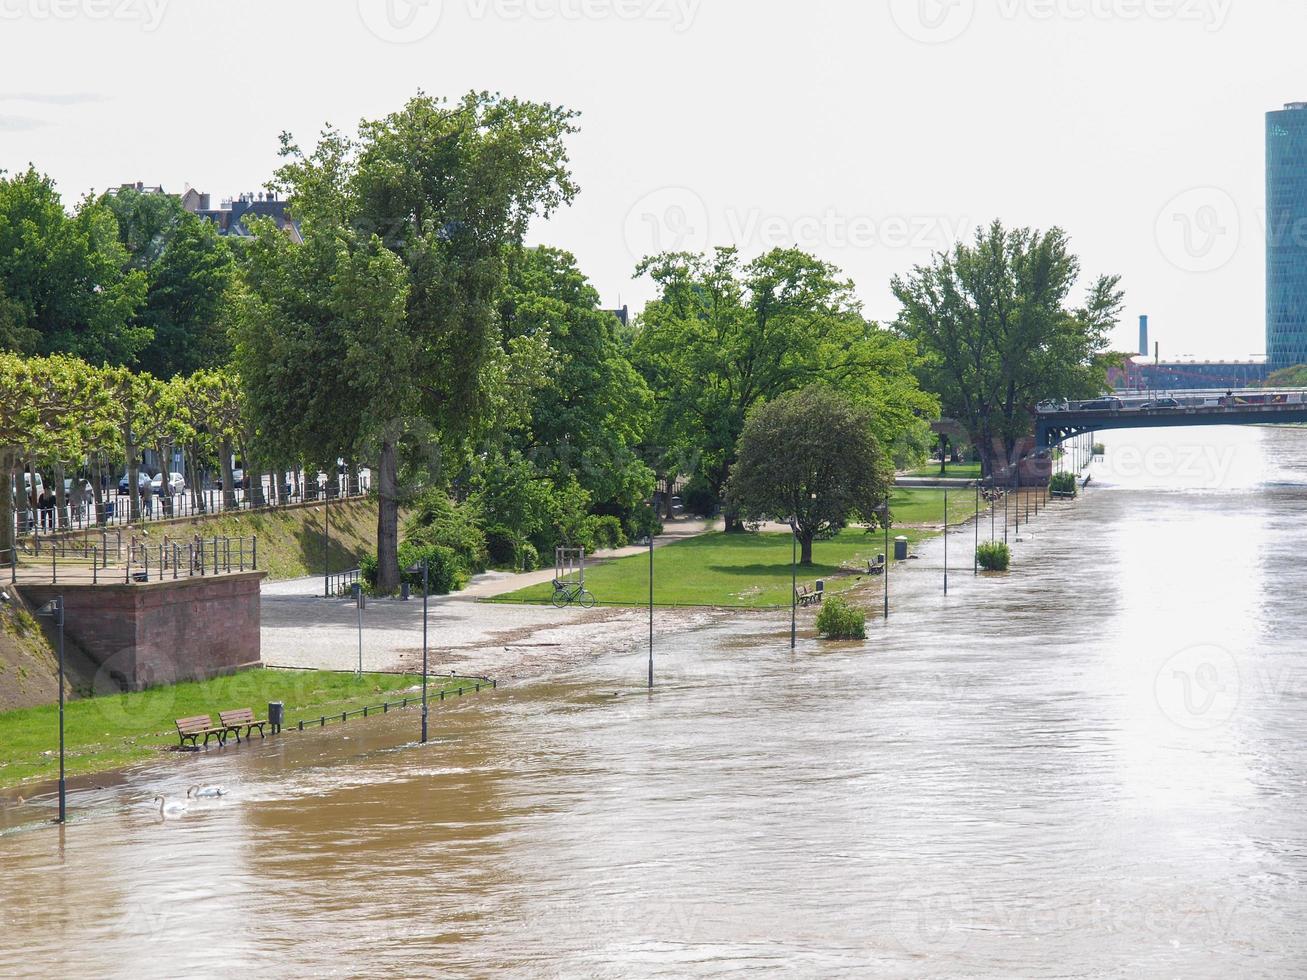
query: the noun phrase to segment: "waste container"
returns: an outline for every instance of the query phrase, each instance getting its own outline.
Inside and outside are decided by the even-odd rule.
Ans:
[[[279,701],[268,702],[268,722],[274,734],[280,731],[284,723],[284,703]]]
[[[908,559],[908,549],[909,541],[906,536],[900,536],[895,539],[895,561],[903,561]]]
[[[401,583],[401,600],[405,602],[410,601],[411,589],[410,584],[407,582]]]

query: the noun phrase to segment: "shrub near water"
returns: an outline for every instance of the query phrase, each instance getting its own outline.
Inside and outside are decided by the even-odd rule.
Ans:
[[[1069,494],[1073,496],[1077,495],[1077,486],[1075,474],[1069,473],[1058,473],[1053,475],[1050,481],[1049,488],[1051,493],[1060,493]]]
[[[866,638],[865,613],[853,607],[844,598],[834,597],[825,602],[817,619],[817,630],[823,635],[832,639],[854,639],[861,640]]]
[[[982,543],[977,550],[977,556],[980,567],[987,571],[1009,571],[1011,556],[1009,546],[1001,542]]]

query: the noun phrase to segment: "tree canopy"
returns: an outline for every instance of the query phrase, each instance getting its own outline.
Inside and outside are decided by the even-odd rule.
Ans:
[[[810,386],[757,406],[748,416],[739,445],[739,457],[731,473],[728,492],[740,514],[750,520],[791,522],[801,547],[801,563],[812,564],[812,544],[817,536],[844,528],[854,517],[874,524],[877,510],[886,500],[894,472],[873,433],[873,420],[870,411],[835,391],[821,386]]]
[[[998,221],[977,231],[974,242],[936,255],[931,265],[916,267],[909,276],[893,278],[892,289],[903,306],[897,327],[916,344],[923,357],[923,377],[928,388],[940,396],[944,412],[967,427],[982,456],[986,476],[999,472],[998,460],[1015,467],[1018,443],[1032,431],[1032,415],[1039,400],[1094,397],[1105,389],[1110,356],[1105,353],[1108,337],[1124,305],[1118,276],[1102,276],[1090,282],[1083,306],[1069,307],[1068,299],[1080,276],[1080,262],[1070,253],[1068,237],[1057,227],[1045,233],[1029,229],[1007,229]]]

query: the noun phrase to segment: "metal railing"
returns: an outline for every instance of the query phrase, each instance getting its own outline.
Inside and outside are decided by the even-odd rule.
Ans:
[[[14,550],[3,554],[10,565],[11,582],[45,583],[56,584],[74,577],[81,583],[94,585],[115,583],[138,584],[258,571],[258,537],[225,537],[178,539],[165,538],[159,543],[131,536],[125,543],[119,535],[105,535],[103,546],[89,541],[47,541],[41,552]]]
[[[352,594],[353,587],[361,581],[361,574],[359,569],[330,573],[325,576],[327,584],[327,593],[326,598],[336,598],[347,597]]]
[[[283,493],[274,501],[265,484],[263,502],[257,502],[250,491],[238,490],[229,506],[224,491],[211,488],[194,493],[189,490],[170,498],[143,491],[138,516],[131,517],[130,495],[119,495],[115,486],[104,491],[100,506],[91,500],[78,505],[66,500],[63,507],[34,508],[28,503],[16,502],[13,526],[17,535],[34,538],[105,528],[115,528],[223,514],[274,511],[306,504],[366,499],[371,493],[371,483],[361,483],[354,492],[345,486],[330,491],[303,487],[300,493]]]
[[[302,719],[284,726],[283,731],[290,730],[301,732],[314,728],[325,728],[328,724],[345,723],[352,718],[366,718],[378,714],[386,715],[392,710],[403,710],[423,704],[421,696],[408,696],[396,701],[386,701],[381,704],[329,715],[321,715],[316,718]],[[460,686],[453,690],[442,689],[428,693],[428,704],[460,699],[467,695],[478,694],[485,690],[497,690],[497,681],[490,678],[455,678]]]

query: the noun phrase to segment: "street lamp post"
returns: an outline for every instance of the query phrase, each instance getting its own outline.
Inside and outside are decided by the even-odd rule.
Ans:
[[[797,643],[797,516],[792,516],[790,520],[792,535],[792,579],[791,602],[791,650],[796,649]]]
[[[654,684],[654,591],[655,569],[654,536],[651,524],[649,536],[649,643],[648,670],[648,688],[652,691]],[[654,516],[656,521],[657,516],[655,511]],[[651,509],[653,504],[651,500]]]
[[[890,551],[890,509],[888,499],[875,509],[882,520],[884,529],[885,551],[885,563],[883,571],[884,581],[884,617],[887,622],[889,615],[889,571],[892,557]]]
[[[944,531],[944,595],[948,596],[948,547],[949,525],[948,500],[948,490],[944,489],[944,514],[945,518]]]
[[[64,634],[64,598],[59,596],[49,602],[38,611],[37,615],[52,619],[57,628],[58,636],[57,646],[59,678],[58,683],[59,751],[59,780],[58,784],[59,804],[58,823],[63,824],[66,819],[65,737],[65,706],[64,685],[65,681]]]
[[[422,654],[422,701],[421,724],[421,744],[426,744],[428,740],[428,719],[429,715],[427,686],[428,682],[428,606],[429,584],[429,560],[424,558],[420,564],[412,566],[407,570],[411,574],[416,574],[420,567],[423,578],[423,631]]]

